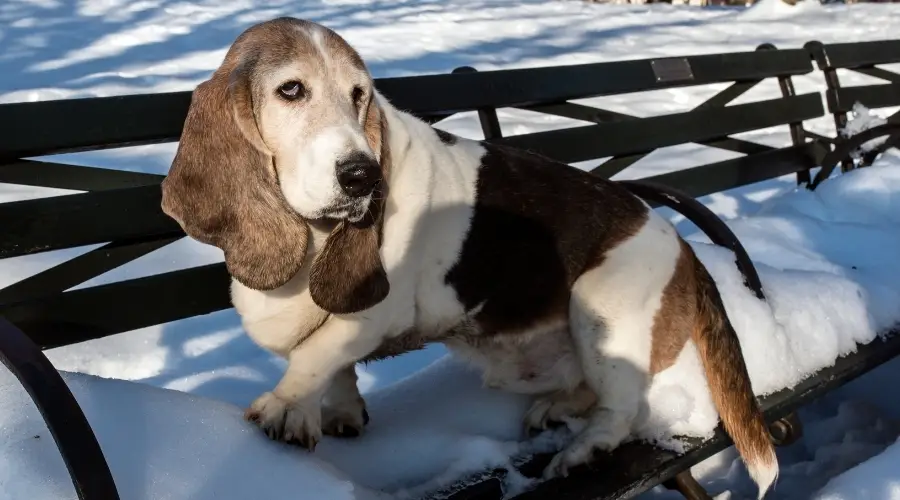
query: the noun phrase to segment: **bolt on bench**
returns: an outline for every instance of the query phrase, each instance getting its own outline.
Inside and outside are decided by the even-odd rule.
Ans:
[[[792,76],[812,74],[814,55],[828,82],[828,104],[840,127],[849,101],[856,99],[876,106],[897,103],[899,77],[874,67],[876,63],[900,61],[900,41],[883,42],[877,60],[860,43],[779,50],[769,44],[748,52],[487,72],[460,67],[451,74],[377,79],[376,85],[394,104],[434,124],[461,112],[476,111],[486,140],[535,151],[567,163],[593,161],[592,173],[610,178],[659,148],[694,143],[736,153],[743,156],[624,183],[653,205],[665,205],[682,213],[719,244],[733,250],[747,287],[764,298],[759,278],[742,246],[725,224],[693,198],[788,175],[812,189],[811,170],[831,163],[853,168],[845,159],[861,140],[832,138],[806,131],[803,122],[827,116],[821,93],[795,94]],[[190,99],[190,92],[169,93],[0,105],[0,183],[80,190],[85,193],[0,204],[0,259],[96,244],[102,246],[0,290],[0,359],[17,375],[41,411],[67,465],[80,499],[116,499],[116,489],[100,448],[75,399],[41,350],[103,337],[230,308],[228,275],[223,264],[212,264],[76,290],[69,289],[185,237],[178,224],[160,211],[160,176],[26,159],[37,156],[178,141]],[[690,475],[688,468],[732,444],[720,428],[711,440],[686,440],[687,451],[680,455],[645,444],[628,443],[592,466],[574,470],[568,478],[548,481],[518,498],[626,499],[662,483],[692,499],[710,498]],[[900,354],[900,336],[872,341],[795,387],[760,399],[776,443],[788,444],[797,438],[801,427],[793,412],[804,404]],[[691,111],[643,118],[569,102],[579,99],[712,84],[730,84]],[[587,122],[582,126],[504,137],[496,109],[515,108]],[[486,471],[479,483],[447,492],[455,499],[501,499],[499,471]],[[883,87],[844,88],[830,72],[837,67],[853,68],[894,82]],[[791,144],[776,148],[732,135],[783,126]],[[782,95],[765,101],[727,105],[766,79],[777,82]],[[539,455],[521,467],[525,475],[537,475],[550,458]],[[896,129],[888,127],[868,134],[893,134],[887,147],[896,143]]]

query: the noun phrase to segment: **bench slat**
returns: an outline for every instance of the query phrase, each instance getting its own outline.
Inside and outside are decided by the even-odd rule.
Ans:
[[[538,105],[527,107],[520,107],[520,109],[535,111],[562,117],[602,124],[609,121],[638,120],[642,118],[587,106],[567,102],[559,104]],[[730,138],[714,141],[699,141],[700,144],[745,154],[753,154],[774,149],[772,147],[734,138]],[[705,103],[699,108],[716,107]],[[726,97],[730,99],[732,97],[723,93]],[[736,88],[736,85],[728,88],[731,89]]]
[[[804,145],[794,146],[758,154],[748,157],[740,157],[696,167],[648,177],[647,180],[675,187],[696,198],[702,196],[783,176],[816,167],[815,155],[816,145],[809,143]]]
[[[376,79],[376,86],[396,106],[424,118],[483,107],[503,107],[558,102],[570,99],[739,80],[758,80],[778,75],[795,75],[812,72],[812,64],[806,51],[801,49],[729,53],[685,57],[693,78],[661,81],[654,72],[654,61],[672,61],[651,59],[552,67]],[[179,138],[190,100],[191,92],[181,92],[4,104],[0,105],[0,160],[55,153],[174,141]]]
[[[179,239],[179,236],[156,240],[133,243],[110,243],[63,262],[51,268],[0,289],[0,304],[6,303],[21,302],[63,292],[69,289],[163,247]]]
[[[834,68],[857,68],[881,64],[888,64],[900,62],[900,40],[879,40],[875,41],[829,44],[824,45],[830,66]]]
[[[190,92],[172,92],[166,93],[58,100],[0,105],[0,160],[47,154],[150,144],[173,141],[179,137],[191,98]]]
[[[114,189],[159,184],[165,176],[153,174],[86,166],[27,160],[20,160],[6,164],[0,164],[0,183],[4,183],[52,188],[87,191]]]
[[[224,264],[211,264],[193,268],[71,291],[43,298],[12,304],[0,305],[0,314],[22,330],[37,344],[45,349],[108,336],[114,334],[231,308],[229,292],[230,279]],[[102,304],[103,309],[98,313],[96,304]]]
[[[101,191],[0,204],[0,226],[5,231],[0,241],[0,258],[4,258],[111,241],[132,239],[140,241],[183,235],[183,231],[174,220],[165,215],[160,208],[161,188],[158,184],[140,187]]]
[[[673,58],[651,59],[549,67],[490,71],[449,75],[428,75],[411,78],[388,78],[378,81],[390,87],[397,97],[394,101],[399,107],[421,111],[466,111],[483,107],[492,108],[527,106],[543,103],[556,103],[568,100],[678,87],[748,80],[759,80],[778,75],[797,75],[812,72],[812,63],[807,52],[801,48],[787,50],[743,52]],[[654,61],[669,61],[680,58],[689,64],[693,78],[667,81],[654,73]]]
[[[868,108],[879,108],[900,106],[900,84],[887,84],[880,84],[850,87],[843,87],[826,93],[829,112],[847,112],[851,111],[855,103],[859,102]]]
[[[786,98],[645,118],[511,136],[495,139],[494,142],[533,151],[567,163],[610,156],[640,153],[663,147],[718,138],[737,133],[770,127],[822,116],[824,109],[819,94],[806,94]]]

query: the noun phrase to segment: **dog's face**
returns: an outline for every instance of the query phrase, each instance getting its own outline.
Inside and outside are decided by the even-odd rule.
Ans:
[[[386,140],[386,122],[375,98],[372,80],[358,54],[335,33],[320,25],[291,18],[280,18],[255,25],[241,34],[231,46],[221,66],[194,91],[176,156],[163,185],[162,208],[194,239],[222,248],[230,275],[246,286],[260,290],[277,289],[295,275],[303,264],[309,233],[308,221],[323,218],[339,221],[314,260],[310,272],[310,290],[316,303],[325,310],[337,313],[355,312],[378,303],[388,294],[388,282],[379,257],[379,230],[389,158]]]
[[[371,78],[358,54],[335,33],[315,24],[293,21],[280,23],[260,35],[267,38],[262,42],[272,49],[245,56],[254,108],[262,141],[273,157],[282,192],[290,205],[304,218],[315,219],[325,217],[358,221],[365,215],[374,190],[382,178],[378,157],[381,144],[370,144],[365,128],[379,125],[368,121],[374,90]]]

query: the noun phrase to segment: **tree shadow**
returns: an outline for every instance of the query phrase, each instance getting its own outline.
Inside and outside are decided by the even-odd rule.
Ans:
[[[152,86],[164,81],[167,90],[189,90],[215,67],[197,69],[196,57],[211,65],[218,64],[225,51],[239,33],[254,23],[286,14],[317,21],[339,32],[390,25],[433,11],[441,3],[436,0],[381,1],[349,5],[308,2],[301,7],[288,0],[278,0],[261,9],[206,0],[194,9],[179,0],[152,0],[131,5],[114,5],[105,11],[94,11],[74,0],[45,4],[37,2],[8,4],[0,10],[0,38],[5,46],[0,59],[0,89],[17,96],[35,89],[64,89],[67,96],[91,96],[97,86],[114,85],[114,94],[131,93],[128,89]],[[666,21],[601,30],[590,30],[584,25],[590,19],[583,19],[565,28],[577,34],[564,44],[554,43],[558,26],[544,26],[537,34],[527,31],[519,36],[474,40],[456,46],[452,52],[419,50],[419,56],[397,57],[387,54],[364,54],[374,76],[392,76],[397,74],[447,72],[458,66],[483,62],[507,64],[538,57],[553,57],[583,50],[601,39],[613,39],[631,31],[650,31],[671,26],[703,24],[703,20]],[[521,13],[516,22],[535,18],[547,19],[546,13]],[[489,10],[497,7],[488,1],[467,8]],[[178,62],[192,57],[194,62]]]

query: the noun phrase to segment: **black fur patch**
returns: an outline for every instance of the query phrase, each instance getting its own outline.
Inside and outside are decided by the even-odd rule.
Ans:
[[[449,146],[455,144],[457,141],[457,136],[453,135],[448,132],[432,127],[437,134],[443,144]]]
[[[487,153],[483,157],[476,188],[475,212],[458,260],[446,275],[445,282],[455,288],[459,299],[468,311],[484,303],[474,318],[485,333],[508,332],[527,328],[544,318],[567,315],[571,286],[580,274],[601,262],[604,252],[636,232],[647,219],[647,208],[625,188],[605,179],[544,157],[508,147],[486,144]]]

